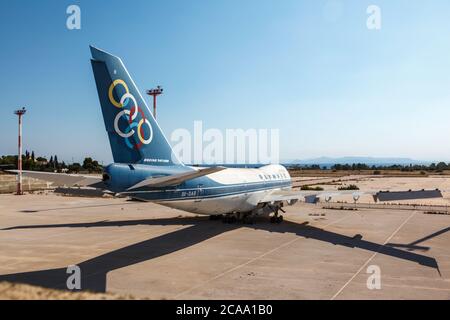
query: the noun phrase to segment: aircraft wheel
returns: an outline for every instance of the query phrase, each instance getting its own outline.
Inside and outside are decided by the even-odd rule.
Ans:
[[[277,217],[273,216],[271,217],[270,218],[270,223],[276,223],[277,219]]]
[[[224,216],[222,219],[223,223],[227,223],[231,224],[236,222],[236,217],[232,216]]]
[[[246,224],[253,224],[254,222],[253,217],[249,216],[247,216],[243,218],[243,223]]]
[[[282,223],[284,219],[285,218],[281,215],[277,217],[277,221],[276,222],[278,223]]]

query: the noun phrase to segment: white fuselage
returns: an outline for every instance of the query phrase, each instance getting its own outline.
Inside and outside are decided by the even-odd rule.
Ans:
[[[201,189],[205,196],[200,196],[194,199],[162,201],[158,201],[159,204],[173,208],[199,214],[209,215],[213,215],[250,212],[258,207],[264,197],[275,190],[280,190],[291,189],[291,178],[286,168],[280,165],[269,165],[256,169],[234,168],[227,168],[225,170],[206,176],[214,182],[211,186],[206,186]],[[207,194],[215,188],[220,188],[221,193],[213,197]],[[237,187],[240,191],[236,192]]]

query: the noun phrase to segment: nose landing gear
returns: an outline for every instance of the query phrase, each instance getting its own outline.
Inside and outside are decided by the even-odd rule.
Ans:
[[[254,211],[242,213],[236,212],[219,216],[213,216],[209,219],[217,219],[221,217],[223,223],[232,224],[238,222],[245,224],[254,224],[255,220],[255,217],[262,215],[266,216],[272,213],[274,214],[270,218],[270,222],[279,224],[283,222],[284,218],[279,212],[285,213],[286,212],[282,209],[282,205],[273,206],[268,205],[263,208],[265,210],[265,214],[254,210]]]
[[[271,223],[275,223],[279,224],[279,223],[283,222],[284,218],[283,215],[278,215],[280,216],[274,216],[270,217],[270,221]]]
[[[224,215],[222,218],[222,222],[225,223],[232,224],[236,222],[237,220],[236,216],[234,215]]]

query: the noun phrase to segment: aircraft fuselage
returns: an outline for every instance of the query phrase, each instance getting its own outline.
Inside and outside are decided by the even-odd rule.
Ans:
[[[158,203],[162,205],[198,214],[213,215],[226,214],[238,212],[250,212],[256,210],[260,201],[266,194],[275,190],[288,190],[292,188],[291,178],[286,168],[280,165],[269,165],[257,169],[237,168],[228,168],[219,172],[189,180],[173,187],[155,188],[145,187],[134,190],[127,190],[128,188],[145,179],[176,174],[196,170],[192,167],[186,166],[154,166],[135,164],[112,164],[105,169],[105,182],[111,191],[136,199]]]

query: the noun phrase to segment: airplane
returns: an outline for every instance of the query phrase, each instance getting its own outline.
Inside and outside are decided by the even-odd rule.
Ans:
[[[52,182],[56,185],[90,187],[101,189],[119,196],[124,196],[139,200],[152,202],[169,207],[216,218],[222,217],[225,222],[234,222],[238,220],[251,224],[255,216],[270,216],[271,223],[279,223],[283,221],[283,217],[280,213],[285,205],[292,205],[301,200],[325,198],[328,202],[333,196],[352,193],[356,200],[361,194],[370,194],[381,201],[395,199],[402,199],[443,197],[439,190],[410,191],[409,193],[390,194],[386,192],[340,192],[296,191],[292,190],[292,179],[287,169],[283,165],[271,164],[256,168],[197,167],[185,165],[179,160],[151,112],[124,64],[120,58],[90,45],[92,57],[91,62],[106,130],[108,135],[114,162],[105,167],[101,178],[76,174],[23,171],[23,175]]]

